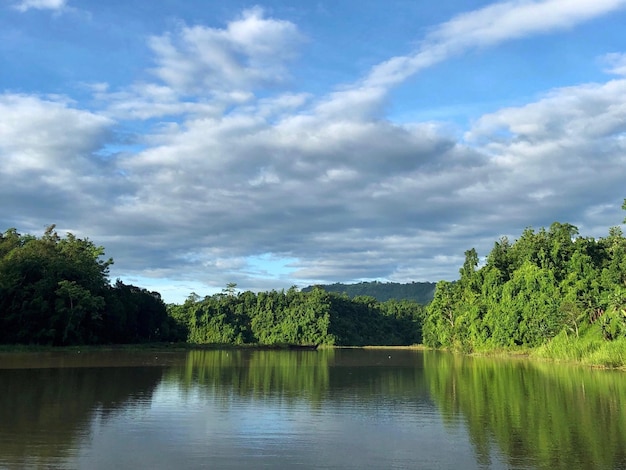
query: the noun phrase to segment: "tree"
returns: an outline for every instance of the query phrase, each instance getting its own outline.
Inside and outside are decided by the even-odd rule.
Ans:
[[[426,310],[426,316],[423,327],[423,336],[425,344],[432,347],[453,347],[457,339],[457,321],[458,313],[457,304],[458,289],[455,284],[447,281],[440,281],[437,285],[433,301],[429,304]]]
[[[511,256],[512,255],[511,248],[511,244],[506,236],[502,236],[500,240],[494,243],[494,247],[487,257],[487,261],[486,266],[497,269],[499,272],[503,281],[506,282],[509,278],[514,268]]]
[[[0,343],[50,344],[59,345],[110,342],[133,342],[169,338],[170,324],[175,325],[168,318],[166,309],[158,293],[146,291],[134,286],[127,286],[119,281],[111,288],[108,278],[109,268],[113,261],[104,257],[104,248],[96,245],[87,238],[81,239],[70,233],[62,238],[51,224],[40,238],[30,235],[22,236],[13,228],[0,235]]]
[[[81,286],[75,281],[62,280],[58,282],[58,288],[56,292],[58,298],[55,307],[55,313],[59,318],[59,322],[66,323],[61,337],[57,336],[56,340],[61,344],[69,344],[82,343],[93,338],[83,337],[94,333],[91,331],[85,331],[81,330],[81,323],[88,317],[93,322],[101,320],[103,310],[105,306],[104,298],[100,295],[95,295],[87,289]]]
[[[226,287],[227,288],[222,289],[222,293],[223,293],[229,296],[234,296],[236,291],[237,284],[233,282],[229,282]]]
[[[460,275],[460,282],[465,285],[471,286],[473,283],[474,277],[479,261],[478,255],[475,249],[473,247],[472,249],[465,251],[465,260],[463,266],[459,271]]]

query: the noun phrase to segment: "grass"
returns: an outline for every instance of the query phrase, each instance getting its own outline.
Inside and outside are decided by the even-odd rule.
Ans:
[[[558,361],[579,363],[590,366],[626,369],[626,338],[622,337],[612,341],[606,341],[602,336],[600,328],[596,324],[580,331],[579,337],[562,332],[545,345],[533,350],[530,356]]]

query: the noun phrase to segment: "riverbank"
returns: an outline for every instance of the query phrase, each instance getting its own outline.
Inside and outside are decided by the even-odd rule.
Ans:
[[[516,358],[568,364],[577,364],[595,368],[617,369],[626,371],[626,339],[607,342],[590,334],[574,339],[563,332],[546,345],[535,348],[506,348],[488,349],[466,353],[443,348],[441,350],[470,356],[489,357]],[[332,349],[402,350],[437,350],[421,344],[401,346],[333,346],[327,345],[294,347],[289,345],[229,344],[212,343],[208,344],[200,344],[181,342],[156,342],[152,343],[62,346],[22,345],[0,345],[0,353],[55,352],[63,351],[74,352],[105,351],[182,351],[205,350],[298,350]]]
[[[488,349],[466,353],[458,352],[469,356],[488,357],[517,358],[538,361],[587,366],[592,368],[613,369],[626,371],[626,339],[620,339],[609,342],[596,338],[582,337],[573,339],[562,332],[547,344],[534,348],[514,348],[510,349],[504,348]]]
[[[61,351],[77,352],[78,351],[105,351],[109,350],[136,351],[165,350],[175,351],[198,350],[238,350],[242,349],[265,350],[312,350],[328,348],[332,348],[334,346],[320,345],[302,345],[280,344],[271,345],[257,344],[204,343],[203,344],[182,342],[154,342],[152,343],[120,344],[92,345],[55,346],[49,345],[26,345],[20,344],[0,345],[0,353],[21,352],[38,352]]]
[[[578,337],[562,332],[546,344],[537,348],[532,351],[532,356],[539,358],[552,360],[560,362],[572,362],[589,366],[626,370],[626,338],[621,337],[611,341],[604,340],[599,329],[590,329],[586,334]]]

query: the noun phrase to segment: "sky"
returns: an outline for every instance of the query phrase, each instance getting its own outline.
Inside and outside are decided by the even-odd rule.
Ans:
[[[10,228],[38,236],[52,223],[61,235],[69,232],[102,246],[114,261],[109,277],[160,292],[165,302],[182,302],[189,294],[210,295],[235,282],[238,290],[263,291],[323,283],[373,281],[414,282],[457,279],[466,249],[475,248],[483,261],[499,237],[518,238],[526,227],[541,229],[556,221],[576,225],[583,236],[604,237],[625,218],[621,207],[626,194],[626,0],[519,0],[492,2],[479,0],[423,2],[411,0],[229,1],[185,0],[0,0],[0,233]]]

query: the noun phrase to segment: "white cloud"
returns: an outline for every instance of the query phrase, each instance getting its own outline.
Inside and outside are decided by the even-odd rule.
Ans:
[[[194,25],[149,40],[156,57],[158,83],[139,82],[113,92],[104,82],[91,87],[104,112],[84,111],[66,99],[0,94],[0,183],[3,205],[2,220],[15,220],[12,201],[19,199],[25,217],[79,228],[106,248],[122,268],[114,274],[140,274],[202,281],[219,287],[232,280],[244,288],[281,288],[276,282],[343,281],[352,279],[431,280],[455,275],[464,251],[474,245],[484,256],[500,234],[518,234],[526,226],[548,224],[555,220],[596,227],[612,213],[610,201],[620,204],[626,165],[626,79],[555,89],[528,105],[504,109],[479,117],[464,136],[454,135],[444,127],[427,121],[401,126],[383,118],[389,88],[421,69],[471,48],[571,26],[624,4],[616,2],[547,1],[505,2],[459,16],[433,29],[413,55],[393,58],[373,68],[363,79],[321,97],[274,88],[261,100],[254,95],[258,87],[281,84],[288,76],[287,65],[301,36],[293,23],[266,17],[260,8],[248,10],[222,29]],[[96,154],[103,146],[116,144],[111,132],[124,120],[158,122],[154,127],[140,129],[142,148],[97,159]],[[294,277],[264,280],[249,266],[262,254],[288,259]],[[614,54],[606,58],[614,74],[622,72],[624,55]]]
[[[600,0],[596,1],[580,0],[518,0],[492,4],[477,10],[459,15],[446,22],[434,27],[424,40],[420,48],[413,55],[395,57],[376,66],[364,81],[368,85],[389,86],[400,82],[422,69],[433,65],[471,48],[490,46],[509,40],[572,27],[576,25],[625,6],[626,0]]]
[[[2,162],[0,169],[0,192],[3,202],[0,214],[1,220],[13,220],[17,217],[37,217],[50,222],[70,211],[80,213],[82,209],[93,210],[91,203],[107,205],[106,199],[96,203],[96,195],[106,198],[106,192],[115,189],[115,181],[106,180],[107,167],[94,156],[108,138],[108,132],[113,123],[108,119],[90,112],[72,108],[70,102],[59,97],[44,99],[33,96],[9,94],[0,94],[0,155]],[[15,212],[17,206],[20,210]]]
[[[622,76],[626,76],[626,53],[610,53],[602,57],[602,61],[608,66],[606,70],[609,73]]]
[[[19,11],[24,12],[30,9],[51,10],[61,10],[66,6],[67,0],[22,0],[15,4],[15,8]]]
[[[615,80],[600,84],[592,84],[556,89],[540,100],[521,107],[503,109],[480,118],[466,136],[467,140],[477,145],[479,150],[491,156],[491,173],[498,176],[492,180],[490,197],[502,196],[510,198],[514,194],[520,209],[526,205],[531,208],[538,200],[545,211],[558,208],[563,217],[570,216],[571,223],[583,223],[583,216],[577,210],[575,200],[583,207],[603,204],[609,201],[619,202],[623,195],[623,181],[626,162],[626,80]]]
[[[623,0],[516,0],[489,5],[478,10],[462,14],[436,28],[426,39],[427,44],[447,45],[452,50],[476,46],[491,45],[505,40],[572,27],[578,24],[622,7],[626,4]]]
[[[106,114],[112,118],[123,120],[146,120],[158,118],[162,119],[176,117],[183,115],[220,116],[228,105],[240,100],[245,102],[249,97],[236,97],[231,94],[223,99],[202,100],[195,99],[187,100],[181,99],[178,93],[168,86],[151,83],[136,83],[121,91],[111,91],[101,84],[92,85],[94,96],[97,100],[103,103],[106,109]]]
[[[413,53],[403,56],[396,56],[373,67],[369,73],[362,79],[333,93],[321,100],[316,111],[325,114],[329,117],[348,116],[369,119],[381,117],[389,89],[403,82],[420,71],[473,48],[491,46],[507,41],[533,35],[570,28],[580,23],[626,6],[626,0],[516,0],[492,4],[480,9],[461,14],[433,28]]]
[[[551,142],[557,145],[565,145],[577,147],[585,143],[600,141],[601,139],[617,137],[626,131],[626,102],[624,98],[626,91],[626,80],[621,79],[600,84],[596,83],[556,89],[540,100],[522,107],[508,108],[484,116],[478,120],[467,135],[467,139],[489,139],[495,133],[509,136],[504,143],[498,143],[502,139],[493,140],[489,148],[496,148],[502,145],[508,146],[515,142],[521,143],[526,142],[538,143],[543,142]]]
[[[484,255],[501,233],[519,234],[526,225],[547,225],[557,219],[583,225],[585,219],[572,203],[578,201],[582,207],[620,200],[625,161],[626,81],[613,81],[554,90],[543,99],[523,107],[505,109],[482,117],[466,135],[467,143],[455,141],[431,125],[400,127],[387,122],[327,121],[315,117],[286,119],[277,123],[244,117],[187,122],[186,131],[128,161],[135,175],[150,175],[150,183],[142,185],[141,200],[154,202],[135,214],[159,212],[173,222],[188,219],[187,225],[205,234],[195,249],[193,238],[182,236],[189,251],[198,251],[202,244],[222,247],[221,260],[228,259],[227,253],[239,258],[263,251],[296,258],[293,275],[303,280],[331,280],[384,277],[405,280],[410,276],[444,271],[459,262],[455,257],[445,269],[434,257],[436,253],[462,251],[475,244]],[[178,216],[180,206],[187,209]]]
[[[285,64],[295,57],[296,49],[302,38],[295,25],[291,22],[265,17],[262,8],[254,8],[244,11],[240,17],[229,23],[225,29],[219,29],[201,26],[182,26],[179,31],[150,38],[150,46],[156,55],[157,68],[154,73],[169,86],[183,94],[209,95],[216,92],[226,92],[238,90],[247,91],[259,86],[275,85],[288,79],[288,73]]]
[[[5,173],[19,172],[27,170],[48,171],[55,165],[62,165],[84,158],[104,143],[105,133],[112,123],[107,119],[87,111],[71,108],[71,102],[58,97],[54,99],[43,99],[29,95],[2,94],[0,99],[0,148],[3,152],[5,164],[0,170]]]

